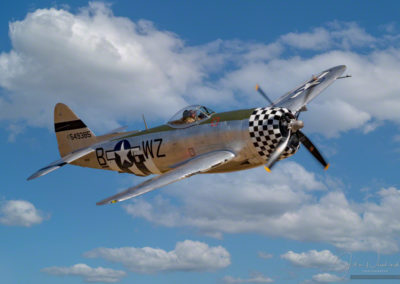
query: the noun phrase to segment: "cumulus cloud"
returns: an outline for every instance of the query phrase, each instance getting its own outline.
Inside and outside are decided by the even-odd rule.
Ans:
[[[326,189],[325,185],[316,179],[314,174],[308,172],[301,166],[295,163],[288,163],[283,167],[279,164],[274,171],[274,175],[267,176],[261,168],[255,171],[212,176],[206,179],[200,176],[193,177],[190,181],[185,180],[176,185],[173,195],[183,200],[184,208],[176,207],[166,199],[159,197],[150,203],[140,199],[134,200],[132,204],[125,205],[124,207],[128,213],[135,217],[141,217],[153,222],[170,227],[186,225],[198,228],[205,233],[217,236],[222,232],[234,233],[251,230],[256,226],[258,232],[266,230],[263,225],[266,216],[279,216],[288,210],[293,210],[307,201],[311,197],[305,192]],[[195,183],[196,187],[191,186],[188,188],[187,183]]]
[[[301,166],[292,162],[283,162],[278,164],[272,175],[266,175],[262,168],[250,171],[208,176],[207,179],[197,176],[162,189],[163,195],[157,195],[152,199],[136,199],[123,205],[127,213],[136,218],[141,218],[158,225],[169,227],[191,227],[209,236],[220,238],[227,233],[257,233],[277,237],[283,237],[296,240],[325,242],[347,251],[377,251],[383,253],[393,253],[398,251],[398,239],[400,219],[396,217],[400,207],[400,190],[393,187],[379,190],[375,197],[376,202],[356,202],[349,200],[341,190],[339,185],[332,184],[329,178],[325,181],[308,172]],[[318,198],[311,192],[321,190]],[[300,177],[295,173],[304,172],[309,173]],[[329,192],[324,191],[328,186]]]
[[[35,206],[31,203],[27,201],[23,200],[10,200],[0,204],[0,223],[4,225],[11,226],[20,226],[29,227],[38,224],[42,223],[45,218],[44,214],[37,210]]]
[[[281,36],[281,41],[284,43],[297,48],[306,49],[319,50],[329,48],[331,44],[331,37],[329,31],[323,28],[315,28],[312,32],[298,33],[294,33],[292,32]]]
[[[323,50],[333,48],[341,48],[348,49],[352,47],[370,46],[376,42],[377,40],[354,22],[345,23],[343,22],[332,22],[326,27],[321,27],[315,28],[310,32],[295,33],[291,32],[280,37],[281,42],[290,46],[301,49],[318,50]]]
[[[255,274],[257,275],[254,275],[249,278],[235,278],[231,276],[226,276],[223,278],[223,282],[226,283],[230,284],[239,283],[270,283],[274,282],[274,280],[268,277],[264,276],[260,274]]]
[[[314,132],[323,133],[329,137],[337,136],[340,131],[346,131],[352,129],[359,128],[367,123],[372,118],[369,114],[354,107],[352,105],[340,100],[333,100],[315,104],[309,107],[310,112],[312,112],[312,117],[320,117],[321,120],[308,119],[308,113],[303,116],[308,120],[307,126],[310,132]],[[320,123],[322,119],[323,123]],[[369,125],[369,127],[373,125]]]
[[[396,79],[400,74],[400,68],[398,68],[400,61],[400,50],[392,49],[376,50],[367,56],[361,56],[352,51],[334,50],[327,51],[310,58],[292,57],[283,60],[278,58],[265,62],[248,63],[229,73],[223,78],[224,86],[245,94],[248,98],[259,104],[263,102],[258,96],[250,95],[248,86],[258,83],[268,92],[273,99],[288,91],[288,86],[295,86],[303,82],[313,74],[330,66],[338,65],[340,63],[348,65],[348,72],[352,74],[352,78],[337,81],[313,102],[309,104],[309,111],[301,115],[305,123],[305,132],[311,131],[321,133],[328,137],[336,136],[345,131],[362,127],[372,119],[379,121],[387,120],[399,123],[400,119],[399,113],[400,103],[396,94],[400,88],[400,84]],[[253,99],[259,99],[258,103]]]
[[[23,20],[10,22],[9,32],[12,50],[0,54],[0,86],[6,91],[0,98],[0,119],[13,123],[13,136],[27,124],[31,126],[51,126],[52,110],[48,107],[59,101],[69,104],[94,129],[115,127],[121,121],[139,120],[141,113],[146,113],[155,119],[168,117],[187,103],[200,103],[218,107],[222,104],[228,108],[265,105],[264,101],[254,93],[253,86],[259,82],[274,99],[283,94],[315,73],[335,65],[346,64],[354,77],[336,83],[317,100],[319,109],[306,114],[306,127],[328,136],[337,136],[342,132],[371,125],[371,121],[377,125],[386,120],[400,123],[400,99],[397,95],[400,88],[400,48],[385,35],[380,38],[374,37],[355,23],[334,22],[306,31],[295,32],[280,36],[277,40],[269,43],[219,40],[190,47],[177,35],[172,32],[159,30],[153,23],[145,20],[134,21],[114,15],[110,6],[94,2],[74,13],[63,9],[52,8],[36,10],[26,15]],[[313,50],[312,55],[301,56],[304,49]]]
[[[182,40],[172,33],[157,30],[151,22],[142,20],[135,23],[128,19],[114,16],[110,8],[103,3],[90,3],[88,7],[81,10],[77,15],[62,9],[39,9],[27,15],[25,19],[10,23],[9,33],[13,48],[10,52],[0,54],[0,85],[11,93],[9,99],[0,99],[1,119],[25,119],[29,125],[41,126],[48,122],[52,110],[47,108],[59,101],[69,103],[86,117],[94,126],[100,116],[104,123],[111,118],[111,124],[116,124],[116,119],[121,119],[146,112],[157,117],[165,117],[185,105],[184,94],[188,86],[201,80],[205,75],[202,70],[207,63],[207,59],[201,60],[205,51],[198,52],[185,48]],[[29,109],[22,106],[30,104]]]
[[[300,253],[296,253],[292,251],[289,251],[281,256],[282,258],[287,260],[294,265],[299,267],[308,268],[317,268],[322,270],[333,271],[343,271],[349,269],[349,263],[342,260],[337,256],[333,254],[328,250],[317,251],[315,250],[309,250],[311,251]]]
[[[140,248],[131,247],[113,248],[97,248],[84,254],[85,257],[94,258],[100,257],[112,262],[122,263],[129,270],[140,273],[153,273],[173,271],[212,271],[230,266],[230,254],[226,249],[220,246],[210,247],[205,243],[187,240],[176,244],[175,249],[171,251],[167,251],[157,248],[146,247]]]
[[[77,276],[82,277],[85,282],[95,282],[114,283],[120,281],[125,275],[126,277],[126,272],[119,270],[112,270],[114,269],[100,267],[94,268],[82,263],[76,264],[70,267],[49,267],[42,269],[42,272],[58,276]]]
[[[314,282],[321,283],[333,283],[342,282],[344,279],[336,275],[328,273],[320,273],[322,274],[317,274],[312,277],[312,279]]]

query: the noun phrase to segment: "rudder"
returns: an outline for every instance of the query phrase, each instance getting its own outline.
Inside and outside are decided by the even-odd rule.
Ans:
[[[63,157],[68,154],[74,151],[91,145],[96,142],[96,136],[86,125],[66,104],[59,103],[55,106],[54,113],[54,124],[58,145],[59,150],[61,157]]]

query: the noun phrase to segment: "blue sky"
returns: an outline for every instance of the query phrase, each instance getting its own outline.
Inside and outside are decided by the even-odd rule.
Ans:
[[[183,283],[319,283],[347,281],[352,274],[399,274],[400,188],[398,173],[400,141],[399,129],[400,115],[400,53],[398,15],[399,5],[394,1],[369,2],[265,1],[139,1],[89,2],[20,1],[0,4],[0,113],[3,185],[0,195],[0,272],[4,283]],[[52,129],[54,105],[60,101],[66,103],[99,135],[120,125],[128,125],[130,129],[143,129],[141,114],[145,114],[150,126],[161,124],[186,104],[201,103],[218,111],[263,106],[267,103],[253,90],[257,82],[275,99],[315,73],[339,64],[345,64],[353,78],[336,82],[309,105],[309,111],[303,115],[305,131],[331,162],[331,168],[325,173],[303,148],[294,157],[279,163],[271,174],[267,174],[262,168],[224,175],[196,176],[115,206],[96,206],[95,202],[142,181],[140,177],[68,166],[29,183],[25,180],[31,173],[59,157],[55,136]]]

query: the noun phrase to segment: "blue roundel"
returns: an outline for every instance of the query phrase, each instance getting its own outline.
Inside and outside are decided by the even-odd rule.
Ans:
[[[115,154],[115,160],[118,166],[121,170],[126,171],[133,165],[134,161],[134,157],[131,150],[131,146],[128,140],[123,140],[118,142],[115,146],[114,150]]]

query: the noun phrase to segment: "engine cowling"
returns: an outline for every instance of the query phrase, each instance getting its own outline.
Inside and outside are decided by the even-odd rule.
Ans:
[[[289,135],[289,124],[291,120],[295,119],[295,117],[289,109],[276,107],[267,107],[265,108],[256,108],[249,119],[249,132],[253,145],[260,156],[266,162],[277,147],[281,140]],[[299,148],[299,140],[297,135],[292,135],[289,144],[280,156],[279,160],[289,157],[294,154]]]

